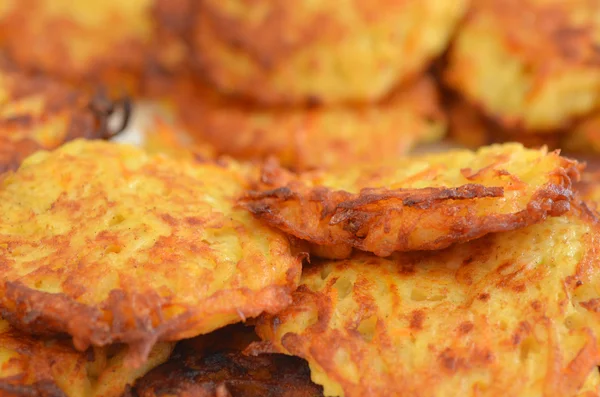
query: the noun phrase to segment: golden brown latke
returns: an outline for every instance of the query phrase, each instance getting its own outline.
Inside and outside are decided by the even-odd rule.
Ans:
[[[211,143],[217,152],[244,159],[262,159],[272,156],[277,157],[284,166],[298,170],[333,166],[341,163],[363,161],[376,161],[387,158],[394,158],[407,152],[419,143],[434,141],[442,137],[445,131],[445,118],[440,108],[437,90],[431,78],[425,75],[413,83],[402,88],[381,103],[369,106],[338,106],[322,107],[266,108],[222,96],[202,83],[183,80],[174,99],[187,130],[199,140]]]
[[[484,109],[487,115],[508,128],[519,127],[525,131],[553,131],[567,126],[575,119],[589,113],[600,106],[600,15],[597,11],[600,7],[600,0],[473,0],[465,21],[459,29],[449,54],[445,80],[472,103]]]
[[[100,92],[90,95],[42,76],[31,76],[12,70],[3,63],[0,67],[0,173],[18,167],[22,160],[37,150],[53,149],[68,141],[78,138],[96,139],[109,138],[119,130],[111,132],[108,126],[108,119],[115,110],[122,108],[126,111],[122,127],[126,125],[129,112],[129,105],[127,101],[113,102]]]
[[[252,342],[259,340],[251,327],[230,326],[207,335],[180,342],[169,362],[155,369],[139,380],[135,385],[134,392],[137,397],[178,396],[219,397],[224,396],[249,397],[322,397],[322,388],[311,382],[309,369],[305,361],[298,358],[277,354],[266,354],[258,356],[248,356],[241,353]]]
[[[124,365],[125,347],[94,348],[84,352],[76,351],[69,340],[59,339],[35,338],[10,327],[6,321],[0,319],[0,396],[81,397],[120,397],[128,386],[151,369],[167,360],[174,345],[170,343],[160,343],[153,348],[148,359],[142,367],[135,369]]]
[[[527,147],[538,148],[545,145],[552,149],[559,149],[564,138],[564,131],[558,130],[551,133],[536,133],[532,131],[528,131],[518,128],[507,128],[483,114],[482,112],[463,98],[460,98],[455,95],[451,95],[447,100],[445,105],[448,117],[448,132],[451,139],[460,144],[474,149],[479,147],[496,143],[507,142],[517,142],[521,143]]]
[[[259,191],[248,192],[242,204],[258,218],[298,238],[320,245],[353,247],[383,256],[399,251],[442,249],[453,243],[468,241],[488,233],[517,229],[541,221],[547,217],[560,215],[567,211],[572,197],[572,182],[578,180],[580,167],[576,162],[559,156],[557,152],[548,153],[546,149],[530,150],[517,143],[484,147],[475,152],[464,150],[401,158],[385,163],[357,164],[341,164],[337,169],[292,174],[269,162],[264,168]]]
[[[108,0],[3,0],[4,4],[0,12],[0,47],[22,70],[41,72],[69,81],[88,85],[101,82],[114,89],[138,90],[141,75],[157,73],[163,70],[174,71],[190,57],[179,33],[189,24],[182,16],[183,10],[187,10],[189,0],[130,0],[126,1]]]
[[[261,348],[302,357],[309,362],[313,381],[323,385],[327,396],[466,396],[523,396],[568,397],[594,386],[600,361],[600,319],[598,310],[600,299],[600,234],[598,219],[583,205],[573,209],[569,215],[553,218],[517,231],[491,234],[464,244],[455,245],[443,251],[399,253],[385,259],[366,254],[355,255],[350,260],[315,262],[304,269],[300,287],[294,294],[294,303],[280,313],[262,318],[257,325],[257,333],[269,343]]]
[[[474,106],[463,99],[453,95],[445,104],[447,112],[449,137],[454,141],[471,148],[502,142],[519,142],[528,147],[540,147],[545,145],[552,149],[562,149],[566,152],[579,155],[584,154],[600,153],[600,113],[595,112],[579,120],[574,121],[568,126],[562,129],[544,132],[525,130],[519,127],[507,128],[496,121],[489,118]]]
[[[306,2],[292,2],[284,0],[200,0],[194,25],[193,42],[196,58],[208,80],[222,92],[246,97],[258,102],[272,105],[310,103],[328,104],[344,102],[367,102],[380,100],[399,84],[406,82],[426,68],[430,60],[443,51],[455,26],[466,10],[467,0],[447,1],[428,0],[420,1],[359,0],[336,2],[325,0]]]
[[[247,179],[254,169],[233,162],[203,163],[175,160],[166,156],[151,156],[136,147],[106,142],[77,140],[51,152],[39,152],[25,161],[16,173],[5,176],[0,183],[0,272],[3,276],[0,285],[0,314],[14,326],[32,333],[69,333],[77,349],[119,343],[129,345],[132,364],[142,363],[153,345],[159,341],[173,341],[209,332],[225,325],[256,316],[262,312],[276,312],[290,303],[290,293],[297,285],[301,268],[300,258],[292,255],[287,237],[255,220],[248,212],[236,206],[236,198],[248,188]]]

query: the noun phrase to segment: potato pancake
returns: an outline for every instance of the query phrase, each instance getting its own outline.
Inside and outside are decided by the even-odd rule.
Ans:
[[[243,199],[243,205],[258,218],[300,239],[324,246],[353,247],[385,257],[395,251],[426,250],[441,249],[457,242],[465,242],[492,232],[513,230],[541,221],[547,217],[560,215],[568,210],[572,196],[572,182],[579,180],[579,167],[577,162],[562,157],[556,152],[548,152],[545,148],[530,151],[517,143],[484,147],[475,152],[467,150],[456,150],[419,156],[399,158],[386,163],[344,164],[335,169],[293,174],[270,162],[264,167],[259,190],[249,192]]]
[[[276,312],[289,304],[291,290],[296,288],[301,269],[301,258],[291,253],[287,237],[254,219],[248,212],[236,206],[236,198],[248,188],[247,180],[256,170],[225,159],[217,163],[182,162],[163,155],[152,156],[132,146],[100,141],[76,140],[52,152],[40,152],[28,158],[16,172],[5,176],[0,182],[0,272],[3,276],[0,285],[0,315],[17,328],[36,334],[69,333],[78,350],[122,342],[130,347],[129,358],[133,366],[142,363],[155,343],[192,337],[267,312]]]
[[[455,96],[446,103],[448,123],[448,133],[451,139],[461,144],[471,148],[502,142],[519,142],[528,147],[540,147],[545,145],[552,149],[563,149],[566,153],[587,154],[600,153],[600,113],[595,112],[570,124],[561,129],[543,132],[528,130],[519,127],[507,128],[500,123],[488,117],[481,111],[463,99]]]
[[[207,397],[233,396],[240,397],[322,397],[322,388],[311,382],[309,368],[304,360],[280,354],[266,354],[258,356],[249,356],[241,353],[251,342],[259,340],[251,327],[230,326],[196,338],[180,342],[170,360],[166,363],[156,368],[136,383],[134,390],[135,394],[140,397],[198,396]]]
[[[486,114],[506,127],[549,132],[568,126],[574,119],[584,116],[600,106],[600,53],[597,49],[600,44],[600,0],[473,0],[465,21],[459,29],[449,54],[445,80],[472,103],[484,109]]]
[[[507,142],[518,142],[530,148],[538,148],[545,145],[551,149],[557,149],[562,147],[561,143],[566,139],[565,130],[557,130],[552,132],[538,133],[534,131],[529,131],[518,128],[507,128],[496,121],[488,117],[481,111],[464,99],[453,95],[446,103],[446,108],[448,116],[448,134],[453,141],[470,148],[475,148],[496,143]]]
[[[181,15],[187,6],[187,0],[130,0],[126,1],[108,0],[2,0],[6,3],[0,11],[0,46],[22,70],[40,72],[69,81],[88,85],[100,82],[116,90],[138,91],[141,75],[154,73],[156,69],[175,70],[190,57],[177,29],[185,29],[186,22]]]
[[[467,0],[443,1],[431,0],[415,1],[364,0],[293,2],[285,0],[201,0],[197,8],[192,41],[198,63],[211,84],[224,93],[242,96],[263,104],[276,105],[287,104],[369,102],[380,100],[398,85],[406,82],[424,70],[430,61],[444,50],[456,25],[466,10]]]
[[[561,147],[568,151],[580,153],[596,154],[600,153],[600,112],[596,112],[590,115],[574,124],[564,136],[560,143]]]
[[[363,253],[343,261],[315,261],[303,270],[301,285],[294,295],[294,303],[278,314],[261,318],[256,329],[272,350],[301,357],[308,361],[313,381],[324,386],[325,396],[466,396],[575,396],[597,386],[597,366],[600,362],[600,319],[598,307],[600,300],[600,226],[594,215],[583,205],[572,210],[568,216],[549,218],[544,222],[515,231],[493,234],[440,251],[398,253],[386,259]]]
[[[126,125],[129,108],[128,102],[113,102],[99,92],[93,96],[42,76],[31,76],[12,70],[3,64],[0,68],[0,173],[12,169],[16,169],[24,158],[39,150],[53,149],[68,141],[78,138],[98,139],[112,137],[118,130],[110,131],[108,124],[109,118],[114,111],[122,108],[126,110],[122,128]]]
[[[89,397],[120,397],[134,381],[156,366],[167,360],[175,344],[169,343],[160,343],[153,348],[143,366],[135,369],[124,365],[125,348],[120,347],[98,348],[91,349],[86,352],[79,352],[75,350],[69,340],[60,339],[36,338],[24,334],[13,328],[5,321],[0,319],[0,395],[4,396]]]
[[[362,106],[343,106],[270,108],[257,106],[221,95],[201,82],[182,81],[174,99],[181,119],[188,131],[200,141],[212,144],[217,152],[243,159],[263,159],[273,155],[285,166],[297,170],[311,169],[361,161],[375,161],[387,158],[394,158],[407,152],[417,144],[439,140],[445,134],[445,118],[440,108],[438,94],[434,83],[430,77],[424,75],[416,81],[400,89],[381,103]]]

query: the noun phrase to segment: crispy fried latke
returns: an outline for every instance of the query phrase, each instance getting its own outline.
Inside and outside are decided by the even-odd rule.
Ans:
[[[265,354],[258,356],[248,356],[241,353],[251,342],[259,340],[251,327],[230,326],[207,335],[180,342],[170,360],[152,371],[136,383],[134,393],[140,397],[196,396],[201,397],[219,397],[223,396],[248,397],[322,397],[322,388],[311,382],[309,368],[304,360],[280,354]]]
[[[563,128],[544,132],[525,130],[519,127],[509,128],[488,117],[480,110],[462,98],[452,95],[446,102],[445,107],[447,112],[448,126],[448,134],[452,140],[468,147],[473,148],[500,142],[519,142],[528,147],[536,148],[545,145],[552,149],[562,149],[567,153],[572,153],[578,155],[600,153],[600,112],[595,112],[572,122]]]
[[[196,15],[197,21],[194,26],[193,42],[196,58],[210,82],[225,93],[240,95],[264,104],[279,104],[361,102],[380,100],[396,86],[407,81],[425,69],[430,60],[443,51],[456,24],[466,10],[467,0],[447,1],[407,1],[371,0],[291,2],[287,0],[200,0]]]
[[[23,159],[38,150],[53,149],[68,141],[78,138],[96,139],[109,138],[126,126],[129,112],[129,103],[125,101],[113,102],[100,92],[90,95],[42,76],[31,76],[10,70],[8,66],[0,66],[0,172],[17,168]],[[112,132],[108,126],[108,119],[114,111],[123,108],[126,112],[121,128]]]
[[[259,190],[249,192],[243,199],[243,205],[258,218],[298,238],[325,246],[346,245],[385,256],[397,251],[442,249],[455,242],[463,242],[494,232],[513,230],[541,221],[547,217],[560,215],[568,210],[572,196],[572,182],[578,181],[580,164],[545,149],[529,150],[518,144],[485,146],[477,151],[459,150],[421,156],[400,158],[386,163],[362,164],[344,164],[333,170],[308,172],[294,175],[270,162],[264,167]]]
[[[181,17],[182,11],[187,9],[189,0],[90,0],[86,1],[72,0],[3,0],[6,4],[0,12],[0,46],[23,70],[41,72],[74,82],[86,84],[100,82],[116,89],[137,90],[142,75],[164,70],[175,70],[190,56],[179,34],[188,22]]]
[[[297,287],[302,259],[292,254],[287,237],[254,219],[246,210],[236,207],[236,198],[248,188],[247,179],[254,169],[225,160],[217,164],[175,160],[166,156],[151,156],[136,147],[106,142],[77,140],[51,152],[39,152],[25,161],[18,171],[3,178],[0,187],[0,272],[3,276],[0,286],[0,314],[14,326],[35,334],[70,333],[77,350],[123,342],[131,348],[129,358],[133,366],[142,363],[153,345],[159,341],[173,341],[209,332],[225,325],[256,316],[264,311],[273,313],[290,303],[290,291]]]
[[[313,381],[323,385],[326,396],[489,396],[574,396],[597,382],[593,373],[600,362],[600,318],[599,314],[600,290],[600,229],[595,215],[583,205],[573,207],[569,215],[549,218],[544,222],[515,231],[493,234],[440,251],[399,253],[385,259],[362,253],[344,261],[315,261],[303,270],[301,285],[293,295],[294,303],[280,313],[259,319],[256,330],[272,350],[302,357],[309,362]]]
[[[101,348],[91,348],[85,352],[76,351],[69,340],[60,339],[36,338],[25,334],[13,328],[5,321],[0,319],[0,396],[77,397],[120,397],[128,386],[151,369],[167,360],[173,348],[174,343],[159,343],[152,350],[143,366],[135,369],[124,365],[124,360],[126,348],[116,346]]]
[[[525,130],[548,131],[565,127],[575,118],[585,115],[600,106],[600,25],[600,0],[473,0],[465,21],[458,31],[456,39],[449,53],[446,79],[449,84],[472,102],[483,108],[488,115],[509,128],[519,126]]]
[[[282,108],[265,108],[220,95],[201,82],[182,81],[174,100],[187,130],[200,141],[210,142],[218,153],[225,154],[244,159],[263,159],[269,156],[276,156],[284,166],[297,170],[303,170],[331,166],[341,163],[363,161],[375,161],[387,158],[394,158],[407,152],[419,143],[435,141],[443,136],[445,131],[445,118],[440,108],[437,90],[431,78],[424,75],[416,81],[400,89],[390,97],[377,105]]]
[[[453,141],[470,148],[475,148],[496,143],[507,142],[518,142],[530,148],[538,148],[545,145],[551,149],[556,149],[561,148],[561,144],[565,139],[565,130],[557,130],[553,132],[537,133],[533,131],[526,131],[521,128],[508,128],[488,117],[481,111],[464,99],[452,94],[447,100],[445,105],[448,117],[448,130],[449,136]]]

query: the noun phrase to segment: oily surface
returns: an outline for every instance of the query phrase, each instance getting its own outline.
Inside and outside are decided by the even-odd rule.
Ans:
[[[196,396],[209,397],[231,396],[242,397],[322,397],[322,389],[310,381],[310,374],[307,364],[301,359],[280,354],[264,354],[257,356],[244,355],[243,351],[251,342],[259,341],[252,328],[233,325],[193,339],[180,342],[170,360],[166,363],[158,367],[136,383],[134,391],[138,397]]]
[[[597,395],[597,366],[600,362],[600,351],[597,344],[600,327],[598,314],[599,290],[598,222],[588,208],[574,209],[569,216],[549,218],[544,222],[515,231],[493,234],[437,252],[418,252],[398,254],[385,259],[365,254],[356,255],[346,261],[317,261],[304,270],[300,287],[294,294],[294,303],[276,315],[263,317],[257,326],[257,332],[274,350],[306,358],[309,363],[314,381],[324,386],[326,396],[354,396],[375,395],[398,396],[574,396],[594,388],[588,395]]]
[[[273,108],[257,106],[221,95],[201,82],[183,81],[174,99],[178,106],[178,111],[190,134],[197,140],[211,143],[217,152],[244,159],[263,159],[273,155],[279,159],[282,165],[297,170],[334,166],[341,163],[364,161],[377,161],[402,155],[419,143],[434,141],[442,137],[445,131],[445,119],[440,107],[436,88],[430,76],[423,76],[413,83],[404,86],[381,103],[365,106],[300,107],[296,108],[277,107]]]
[[[244,199],[244,205],[258,218],[299,238],[320,245],[341,248],[353,247],[384,256],[396,251],[443,249],[453,243],[467,241],[493,232],[517,229],[541,221],[547,216],[560,215],[569,209],[573,182],[579,179],[578,164],[545,149],[532,150],[516,144],[486,146],[478,151],[458,150],[421,156],[407,157],[384,163],[354,164],[329,170],[292,174],[270,163],[265,166],[258,191],[249,192]]]
[[[97,141],[89,142],[77,140],[53,152],[39,153],[27,159],[18,171],[3,178],[0,188],[0,212],[4,214],[0,229],[0,272],[3,276],[0,286],[0,312],[8,322],[30,333],[69,333],[77,349],[84,350],[90,345],[101,346],[119,342],[129,345],[132,365],[141,364],[156,341],[171,341],[206,333],[225,325],[256,316],[264,311],[275,312],[290,302],[290,289],[295,288],[300,272],[300,259],[291,254],[287,237],[257,222],[248,212],[235,206],[235,200],[243,191],[252,169],[232,162],[210,163],[179,162],[166,156],[150,156],[135,147]]]
[[[132,385],[137,378],[142,376],[151,369],[167,360],[173,348],[172,343],[161,343],[155,346],[150,353],[147,361],[140,368],[131,368],[125,364],[126,347],[96,348],[83,352],[76,351],[68,339],[36,338],[25,334],[13,328],[4,320],[0,320],[0,395],[5,396],[86,397],[120,397],[125,391],[128,385]]]
[[[597,11],[600,6],[599,0],[578,0],[565,2],[560,0],[473,0],[465,21],[458,30],[456,38],[450,50],[446,80],[455,89],[506,127],[519,127],[533,131],[550,131],[568,126],[575,118],[586,115],[600,105],[600,53],[596,50],[600,42],[600,15]]]
[[[38,150],[53,149],[68,141],[78,138],[96,139],[109,138],[115,131],[111,131],[108,126],[109,116],[120,107],[126,106],[123,124],[127,122],[128,109],[126,101],[118,104],[100,93],[93,95],[85,93],[45,77],[27,75],[4,65],[0,58],[0,172],[17,168],[23,159]]]
[[[421,1],[359,0],[298,2],[261,0],[201,0],[197,9],[193,41],[196,58],[210,82],[223,92],[241,95],[262,103],[275,104],[366,102],[381,99],[397,85],[405,82],[425,68],[431,59],[443,51],[458,21],[466,9],[467,1]]]

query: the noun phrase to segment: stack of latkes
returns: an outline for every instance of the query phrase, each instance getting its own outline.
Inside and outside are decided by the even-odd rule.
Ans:
[[[319,397],[328,396],[455,397],[600,397],[600,173],[593,155],[590,168],[544,145],[594,152],[594,117],[600,104],[599,0],[558,1],[442,0],[130,0],[6,0],[0,3],[0,397]],[[417,145],[442,138],[448,125],[451,139],[433,145]],[[460,149],[458,142],[478,148]]]
[[[445,134],[446,124],[435,84],[426,71],[432,61],[444,51],[454,30],[467,8],[467,0],[447,1],[426,0],[422,1],[357,0],[353,1],[235,1],[201,0],[192,12],[195,16],[189,39],[199,77],[180,80],[177,98],[185,121],[221,153],[247,159],[276,156],[284,166],[299,170],[335,165],[345,161],[373,161],[382,158],[394,158],[405,153],[418,143],[436,141]]]
[[[600,213],[575,190],[583,166],[556,153],[510,144],[432,154],[294,173],[271,161],[258,165],[221,157],[216,160],[179,159],[122,144],[78,139],[51,152],[40,151],[27,158],[17,171],[4,173],[0,190],[0,271],[0,308],[3,319],[0,337],[0,390],[9,394],[116,396],[128,390],[141,396],[168,395],[312,396],[549,395],[572,396],[599,393],[600,281]],[[585,193],[593,199],[596,185],[587,180]],[[220,328],[244,321],[248,327]],[[170,361],[143,376],[170,356]]]

